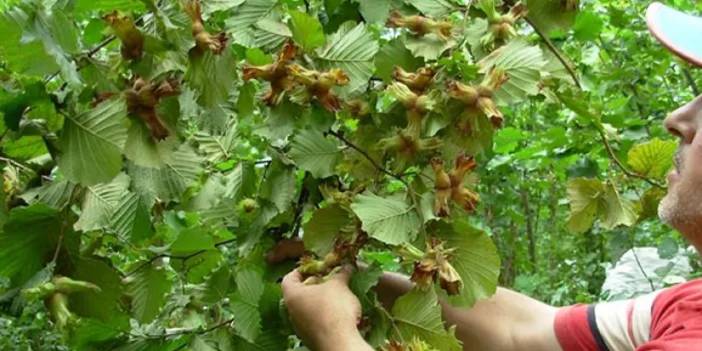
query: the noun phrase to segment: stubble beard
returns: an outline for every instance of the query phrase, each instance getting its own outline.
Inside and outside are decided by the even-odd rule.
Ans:
[[[697,242],[702,242],[702,184],[684,179],[680,179],[679,183],[672,186],[659,205],[658,214],[661,220],[675,228],[679,231],[694,244]]]

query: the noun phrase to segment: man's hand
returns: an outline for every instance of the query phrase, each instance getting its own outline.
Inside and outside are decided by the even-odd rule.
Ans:
[[[293,323],[298,334],[310,349],[322,351],[327,350],[373,350],[364,340],[356,328],[361,316],[361,309],[360,302],[348,287],[351,271],[350,267],[345,267],[340,271],[321,284],[306,284],[297,269],[285,276],[282,282],[283,297]]]

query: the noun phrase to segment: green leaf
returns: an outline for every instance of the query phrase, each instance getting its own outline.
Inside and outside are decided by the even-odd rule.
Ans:
[[[74,116],[66,116],[63,132],[59,140],[61,146],[62,154],[58,161],[58,165],[68,180],[87,186],[108,181],[118,174],[122,167],[122,152],[127,138],[126,115],[126,105],[123,99],[115,99],[104,102],[93,109]]]
[[[598,212],[598,200],[603,192],[603,184],[599,181],[595,179],[579,178],[568,181],[567,190],[571,208],[570,215],[568,221],[568,228],[571,232],[580,233],[587,231],[591,228]]]
[[[78,31],[73,22],[67,17],[65,12],[59,9],[53,10],[45,9],[43,4],[37,2],[32,4],[25,4],[20,8],[11,9],[8,13],[24,30],[22,38],[23,42],[39,41],[43,44],[45,52],[53,58],[58,66],[62,77],[73,87],[79,86],[81,81],[76,65],[70,55],[78,53],[80,49]]]
[[[320,64],[324,69],[339,68],[343,70],[350,78],[350,83],[342,89],[347,93],[351,93],[366,85],[374,71],[373,60],[379,49],[378,43],[367,29],[363,23],[355,25],[351,22],[348,22],[343,25],[333,34],[329,36],[326,46],[317,50],[317,57]]]
[[[37,41],[26,42],[22,40],[25,14],[15,11],[0,12],[0,31],[3,35],[3,40],[0,41],[0,55],[12,71],[23,74],[41,77],[58,72],[59,66],[53,58],[47,54],[41,42]]]
[[[76,2],[74,10],[76,14],[80,14],[88,12],[118,11],[128,12],[126,11],[140,12],[145,9],[144,2],[137,0],[101,0],[97,1],[91,0],[76,0]]]
[[[305,129],[295,136],[291,145],[291,150],[289,153],[290,158],[295,161],[298,167],[309,172],[316,178],[325,178],[334,174],[335,168],[341,156],[340,145],[338,141],[325,136],[320,132],[310,129]]]
[[[153,136],[147,126],[139,121],[134,121],[130,126],[128,130],[128,135],[124,150],[124,156],[138,166],[159,168],[164,166],[164,159],[167,159],[177,146],[178,139],[173,135],[163,140],[159,141],[154,140]]]
[[[431,17],[442,17],[447,15],[456,10],[456,6],[450,2],[446,0],[408,0],[407,2],[416,8],[424,14]]]
[[[447,246],[455,250],[451,255],[449,260],[461,277],[463,285],[459,295],[449,297],[450,303],[462,306],[472,306],[479,300],[488,298],[496,292],[500,269],[500,259],[496,247],[489,236],[485,232],[474,227],[467,221],[463,219],[458,219],[451,225],[440,223],[437,232],[438,236],[445,241]]]
[[[605,186],[605,201],[604,208],[600,215],[602,222],[602,227],[609,230],[614,228],[619,225],[630,226],[634,225],[637,221],[638,217],[633,208],[633,204],[629,200],[622,198],[612,182]]]
[[[145,268],[137,272],[132,278],[127,288],[129,294],[132,298],[132,316],[142,323],[148,323],[158,316],[161,309],[168,299],[172,284],[165,269],[160,269],[150,265]]]
[[[576,0],[575,2],[556,0],[532,0],[527,2],[528,17],[538,28],[548,33],[557,29],[568,29],[572,24],[578,10],[577,6],[568,8],[570,7],[564,6],[568,3],[578,3]]]
[[[295,195],[295,182],[296,182],[294,169],[283,165],[279,162],[274,162],[269,171],[261,187],[260,195],[274,204],[279,212],[284,212],[290,207]]]
[[[22,195],[22,198],[29,203],[32,204],[39,202],[48,205],[48,206],[58,210],[63,209],[72,199],[72,197],[76,188],[76,185],[65,180],[57,180],[32,190],[38,190],[35,192],[29,192]]]
[[[241,28],[253,25],[262,18],[266,16],[274,7],[277,4],[277,0],[247,0],[235,10],[234,15],[227,20],[227,26],[230,28]]]
[[[4,116],[5,126],[15,131],[19,130],[19,123],[26,110],[36,104],[47,101],[49,97],[46,91],[45,85],[40,80],[32,83],[21,86],[22,91],[8,91],[0,90],[0,111]]]
[[[128,318],[122,311],[120,307],[120,300],[123,296],[123,287],[120,274],[109,264],[107,260],[95,258],[78,259],[75,263],[75,269],[71,276],[73,279],[85,281],[92,283],[101,288],[99,292],[94,291],[75,293],[70,295],[70,301],[71,310],[75,312],[80,316],[88,317],[115,324],[122,326],[126,326],[128,322]]]
[[[309,221],[305,223],[303,227],[304,233],[303,238],[305,249],[312,251],[321,257],[330,252],[341,229],[347,225],[350,221],[348,212],[338,205],[334,205],[316,210]]]
[[[443,321],[441,315],[441,308],[438,303],[438,299],[434,290],[422,291],[415,289],[397,299],[392,309],[393,322],[396,324],[397,328],[393,330],[393,339],[398,340],[409,340],[418,337],[428,343],[433,347],[442,351],[459,351],[463,349],[460,342],[456,338],[454,334],[454,326],[448,332],[444,327]]]
[[[227,102],[234,87],[234,83],[235,75],[231,73],[236,71],[236,62],[231,50],[225,50],[219,55],[215,55],[209,50],[201,55],[191,55],[190,62],[185,77],[189,87],[193,89],[198,95],[198,103],[207,109],[211,109],[217,107]],[[198,121],[206,126],[215,125],[219,125],[222,123],[210,121],[211,117],[209,114],[204,114],[200,117],[207,119]]]
[[[414,57],[410,51],[404,46],[401,40],[397,39],[383,45],[382,46],[375,58],[376,74],[378,76],[387,82],[391,81],[394,68],[398,66],[410,72],[414,71],[422,65],[422,60]]]
[[[130,180],[126,174],[121,173],[110,182],[87,187],[85,196],[81,207],[82,211],[79,220],[73,225],[76,230],[85,232],[102,229],[108,226],[118,204],[122,198],[128,191]]]
[[[436,60],[447,50],[457,44],[455,40],[451,38],[445,40],[433,33],[431,33],[421,36],[409,36],[405,38],[405,47],[416,57],[420,57],[426,60]]]
[[[575,38],[582,41],[593,41],[597,39],[602,31],[604,26],[604,20],[597,14],[590,11],[578,13],[573,28]]]
[[[371,237],[388,244],[396,245],[412,241],[419,230],[420,222],[414,208],[407,205],[406,202],[396,198],[385,198],[372,194],[358,194],[354,200],[351,207],[355,214],[361,219],[363,230],[368,232]]]
[[[310,51],[325,44],[325,36],[321,25],[318,19],[300,11],[291,10],[293,11],[289,11],[290,17],[290,25],[293,39],[306,51]]]
[[[361,14],[367,23],[384,23],[388,19],[392,3],[392,0],[352,0],[359,4],[359,10]]]
[[[660,179],[665,177],[668,171],[673,166],[673,158],[677,149],[677,144],[673,141],[665,141],[655,138],[648,142],[636,145],[629,150],[628,157],[628,163],[633,171],[643,176],[653,178]]]
[[[180,232],[177,238],[170,246],[170,251],[175,255],[185,255],[204,250],[210,250],[215,249],[215,243],[212,235],[200,228],[189,228]]]
[[[259,312],[259,302],[264,291],[263,277],[260,273],[252,269],[242,269],[236,273],[235,280],[237,287],[237,292],[234,296],[230,307],[235,319],[234,328],[241,337],[250,342],[254,343],[261,331],[261,316]]]
[[[51,259],[51,255],[55,251],[61,227],[58,216],[58,211],[42,204],[37,204],[27,207],[16,208],[12,210],[0,236],[0,277],[9,278],[13,287],[22,284],[33,276],[38,271],[42,269]]]
[[[31,136],[23,136],[16,140],[4,140],[2,148],[6,155],[17,160],[28,160],[32,158],[47,154],[48,152],[43,137],[30,135]]]
[[[110,218],[110,226],[121,239],[130,241],[134,243],[138,242],[151,236],[153,231],[151,227],[151,220],[148,207],[138,194],[130,192],[117,203]]]
[[[165,166],[161,168],[141,167],[130,163],[128,173],[132,179],[135,190],[143,195],[148,195],[152,198],[158,198],[164,201],[175,201],[179,200],[184,191],[198,179],[202,171],[202,167],[200,158],[188,145],[183,144],[166,159],[164,161]]]
[[[541,70],[546,64],[542,50],[536,46],[531,46],[525,41],[516,38],[504,46],[496,50],[481,60],[478,64],[481,66],[480,73],[487,74],[494,68],[504,70],[509,78],[495,94],[499,102],[505,104],[518,102],[529,96],[538,94],[540,90],[539,83],[541,80]]]
[[[567,188],[568,196],[571,207],[571,212],[568,221],[568,229],[573,232],[578,233],[588,231],[598,216],[602,221],[601,226],[606,229],[612,229],[619,225],[631,226],[636,222],[637,216],[630,201],[622,198],[612,184],[604,183],[595,179],[577,178],[569,181]]]

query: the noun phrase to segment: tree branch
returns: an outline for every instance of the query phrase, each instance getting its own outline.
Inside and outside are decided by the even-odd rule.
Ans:
[[[405,179],[400,175],[392,172],[382,166],[376,161],[364,150],[354,144],[342,135],[340,133],[330,130],[327,133],[334,136],[341,141],[346,145],[361,154],[365,158],[377,169],[383,173],[396,179],[402,182],[405,186],[409,187]]]
[[[598,128],[598,132],[601,138],[607,152],[610,158],[618,167],[627,176],[640,179],[653,186],[658,188],[665,189],[665,186],[649,178],[637,173],[630,171],[617,157],[606,136],[604,132]]]
[[[128,277],[138,272],[147,266],[151,264],[157,260],[163,258],[167,258],[181,260],[185,261],[191,258],[195,257],[210,250],[203,249],[192,253],[187,255],[182,255],[160,254],[152,257],[138,266],[130,272],[124,275]],[[238,239],[230,239],[215,244],[214,246],[217,247],[229,244],[234,242]]]
[[[578,89],[582,90],[582,86],[575,72],[568,62],[565,57],[542,30],[535,25],[527,16],[525,19],[533,29],[541,38],[550,50],[557,58],[563,66],[568,72]]]
[[[688,68],[684,67],[681,67],[682,72],[688,83],[692,91],[695,96],[699,96],[701,94],[699,89],[690,72]]]

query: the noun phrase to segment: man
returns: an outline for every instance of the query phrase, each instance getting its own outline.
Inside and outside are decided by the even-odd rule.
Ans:
[[[603,350],[616,351],[625,350],[648,351],[653,350],[676,351],[702,350],[702,279],[689,282],[631,300],[593,305],[580,305],[557,309],[515,292],[500,288],[492,298],[478,302],[472,309],[462,309],[441,303],[446,324],[456,326],[456,335],[463,343],[465,349],[478,350],[561,350],[568,351]],[[294,271],[286,276],[282,283],[284,299],[299,335],[312,350],[372,350],[355,327],[360,316],[360,303],[347,287],[350,271],[344,270],[323,284],[307,285],[302,282],[300,274]],[[691,244],[702,254],[702,95],[672,113],[665,121],[666,130],[680,139],[680,147],[675,159],[675,169],[668,175],[669,189],[659,208],[661,219],[680,231]],[[671,51],[691,63],[702,67],[702,19],[682,13],[655,2],[648,8],[647,21],[652,34]],[[411,289],[412,283],[403,276],[386,273],[376,289],[382,303],[391,307],[394,299]]]

